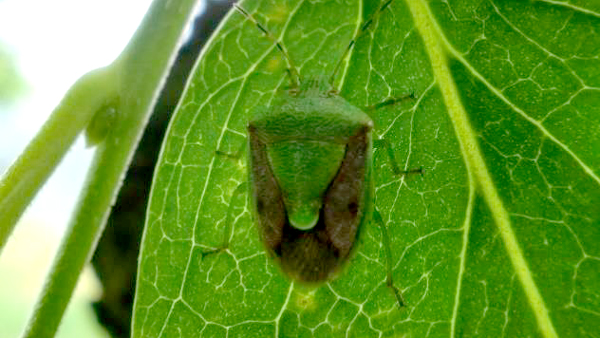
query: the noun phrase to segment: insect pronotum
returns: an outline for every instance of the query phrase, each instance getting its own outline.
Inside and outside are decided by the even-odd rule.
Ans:
[[[373,20],[388,7],[392,0],[387,0],[370,20],[366,21],[359,32],[352,40],[328,80],[316,79],[302,80],[284,45],[280,42],[246,10],[236,5],[236,9],[259,28],[276,46],[287,63],[290,89],[278,93],[271,107],[252,111],[247,128],[249,151],[249,181],[256,223],[265,247],[286,274],[296,281],[313,284],[332,279],[348,259],[355,246],[360,227],[369,220],[373,211],[372,138],[373,121],[364,111],[342,98],[333,84],[338,69],[359,36],[368,29]],[[393,98],[367,108],[373,110],[415,97],[408,95],[400,98]],[[388,285],[394,290],[399,306],[403,305],[402,296],[391,279],[391,266],[388,262]],[[422,173],[421,169],[401,171],[396,168],[391,149],[388,144],[388,153],[397,174]],[[387,260],[391,262],[389,239],[385,238]],[[380,217],[375,217],[382,227],[383,237],[388,235]]]

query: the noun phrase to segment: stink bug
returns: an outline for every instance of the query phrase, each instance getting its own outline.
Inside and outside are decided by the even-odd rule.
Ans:
[[[340,96],[333,84],[336,73],[359,34],[367,30],[373,19],[368,20],[349,45],[328,81],[320,78],[303,81],[283,45],[247,11],[236,5],[237,10],[256,25],[278,48],[286,62],[291,85],[289,89],[279,93],[270,107],[253,111],[247,127],[249,152],[248,161],[250,187],[255,218],[262,240],[267,250],[286,274],[296,281],[313,284],[329,280],[336,275],[352,253],[361,226],[369,221],[373,208],[372,152],[373,147],[372,132],[375,124],[365,111],[353,105]],[[409,95],[401,98],[391,99],[367,108],[372,110],[413,97]],[[402,302],[399,291],[392,286],[391,268],[388,263],[388,285],[394,289],[400,306]],[[392,1],[388,0],[380,7],[375,16],[383,12]],[[405,172],[396,171],[400,174],[422,171],[418,169]],[[388,151],[393,164],[393,151]],[[389,247],[386,252],[390,261]]]

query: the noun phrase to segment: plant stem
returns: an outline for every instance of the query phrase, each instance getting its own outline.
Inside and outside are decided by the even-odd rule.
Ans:
[[[114,67],[108,67],[95,70],[83,76],[72,86],[41,129],[23,152],[3,176],[0,182],[0,250],[1,250],[19,218],[64,156],[79,134],[89,123],[97,110],[117,95]]]
[[[115,122],[105,139],[98,147],[88,177],[69,227],[67,235],[54,262],[53,267],[37,305],[23,336],[39,338],[54,336],[83,267],[89,260],[101,235],[112,204],[118,192],[120,185],[151,112],[152,108],[164,79],[175,56],[183,32],[196,4],[196,0],[171,1],[167,0],[154,0],[141,25],[124,51],[111,67],[117,67],[119,78],[119,101]]]

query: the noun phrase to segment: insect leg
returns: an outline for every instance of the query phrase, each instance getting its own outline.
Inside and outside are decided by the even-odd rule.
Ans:
[[[247,182],[243,182],[237,186],[233,193],[227,210],[227,214],[225,222],[225,228],[223,234],[223,244],[219,247],[202,252],[202,256],[203,258],[211,255],[216,254],[228,249],[230,241],[232,235],[232,231],[234,220],[234,201],[238,199],[242,195],[246,193],[248,189]]]
[[[229,245],[229,241],[231,237],[231,231],[233,222],[233,218],[234,208],[233,210],[234,201],[242,194],[247,192],[247,182],[243,182],[238,185],[234,191],[231,197],[229,206],[227,212],[225,223],[224,235],[223,244],[219,247],[213,249],[205,250],[202,254],[203,258],[211,255],[219,253],[227,249]],[[240,159],[243,155],[246,150],[247,142],[244,142],[238,151],[231,153],[218,150],[215,151],[215,154],[235,161]]]
[[[368,106],[363,108],[364,111],[371,111],[379,109],[386,106],[393,105],[399,103],[401,103],[405,101],[414,100],[416,97],[414,93],[410,93],[410,94],[398,97],[389,98],[382,101],[373,105]]]
[[[233,160],[238,160],[242,157],[246,150],[247,146],[247,141],[242,143],[242,145],[236,152],[232,153],[219,150],[215,150],[215,154],[221,156],[226,157]]]
[[[394,174],[402,176],[406,175],[415,174],[423,174],[423,167],[413,169],[405,170],[400,170],[396,161],[393,149],[387,140],[383,139],[373,140],[373,148],[384,148],[387,150],[387,154],[390,160],[390,163],[392,167]]]
[[[253,16],[240,6],[234,3],[234,7],[243,15],[249,20],[253,22],[265,35],[271,42],[275,44],[277,48],[282,54],[287,63],[287,71],[290,78],[291,85],[291,89],[298,89],[300,82],[299,77],[299,73],[297,69],[294,65],[286,49],[283,44],[278,41],[277,38],[255,19]]]
[[[373,219],[378,223],[381,230],[382,236],[386,257],[386,269],[387,271],[386,284],[393,292],[398,304],[399,308],[401,308],[405,305],[402,293],[399,288],[394,285],[393,276],[392,277],[393,267],[393,261],[392,256],[391,245],[389,235],[387,231],[387,228],[381,217],[380,213],[379,213],[375,207],[373,210]]]

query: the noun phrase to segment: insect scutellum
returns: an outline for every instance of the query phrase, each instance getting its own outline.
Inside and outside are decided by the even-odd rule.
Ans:
[[[363,110],[374,110],[415,97],[411,94],[400,98],[392,98],[360,110],[342,98],[334,86],[335,76],[357,40],[394,0],[386,0],[371,18],[364,23],[348,45],[327,81],[320,78],[303,81],[285,46],[247,11],[240,6],[234,5],[241,14],[256,25],[277,48],[286,62],[291,88],[285,93],[278,94],[279,101],[270,107],[252,113],[248,123],[249,179],[257,224],[264,246],[286,274],[295,280],[311,284],[327,281],[337,274],[350,255],[362,224],[372,219],[380,226],[387,260],[387,286],[392,289],[399,307],[404,305],[400,290],[395,286],[392,277],[392,260],[390,242],[385,224],[373,205],[372,150],[373,145],[386,148],[395,174],[422,173],[422,169],[402,171],[396,166],[392,147],[384,140],[372,140],[373,121]]]

